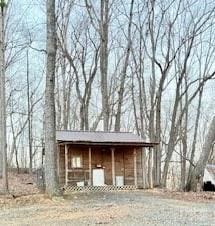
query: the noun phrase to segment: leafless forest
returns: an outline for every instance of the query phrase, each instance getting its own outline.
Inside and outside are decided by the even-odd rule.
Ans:
[[[4,187],[7,191],[7,172],[9,168],[29,168],[29,173],[42,165],[42,150],[45,146],[46,154],[47,189],[50,194],[55,194],[57,187],[54,170],[55,160],[53,153],[55,146],[55,130],[81,130],[130,131],[136,133],[144,139],[160,143],[152,152],[146,151],[144,156],[145,188],[151,188],[158,186],[184,190],[197,190],[202,178],[206,164],[215,162],[213,145],[215,140],[215,99],[214,95],[215,85],[215,2],[210,0],[53,0],[1,0],[0,33],[0,174],[3,178]]]

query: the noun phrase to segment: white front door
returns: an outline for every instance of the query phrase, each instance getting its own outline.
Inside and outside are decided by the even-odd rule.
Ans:
[[[106,185],[104,183],[104,169],[93,169],[93,186],[102,186]]]

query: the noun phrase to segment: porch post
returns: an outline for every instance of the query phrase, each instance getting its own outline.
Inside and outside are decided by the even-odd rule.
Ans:
[[[65,184],[67,187],[68,183],[68,146],[69,145],[65,144]]]
[[[134,185],[137,186],[137,159],[136,154],[137,156],[136,148],[135,148],[133,153],[134,157]]]
[[[57,173],[58,179],[59,181],[60,171],[60,145],[58,144],[56,144],[56,146],[57,154],[56,152],[57,158]]]
[[[92,160],[91,153],[91,147],[89,147],[89,184],[91,187],[92,183],[92,169],[91,158]]]
[[[145,148],[142,147],[141,154],[141,158],[142,172],[142,182],[143,188],[147,188],[147,187],[146,180],[147,182],[146,177],[146,170],[147,172],[146,167],[146,152]]]
[[[115,187],[116,184],[115,181],[116,183],[115,178],[115,155],[114,154],[115,148],[111,148],[112,163],[112,183]]]

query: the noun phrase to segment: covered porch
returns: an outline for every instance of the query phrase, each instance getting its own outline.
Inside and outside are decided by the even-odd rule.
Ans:
[[[118,187],[122,188],[127,187],[133,189],[133,188],[142,187],[143,183],[143,166],[144,164],[142,156],[146,148],[153,149],[154,144],[146,142],[142,143],[135,141],[128,140],[124,133],[124,141],[121,140],[117,142],[112,140],[107,143],[107,136],[104,140],[97,141],[98,137],[90,140],[85,138],[85,140],[80,137],[78,141],[73,137],[78,133],[73,131],[70,135],[74,135],[70,139],[58,141],[58,175],[61,186],[74,188],[76,190],[81,190],[86,186],[89,190],[93,187],[104,187],[116,188]],[[101,132],[79,132],[79,135],[84,133],[84,135],[94,133],[94,135],[105,135]],[[122,133],[108,133],[109,134],[118,136]],[[134,134],[129,134],[130,136]]]

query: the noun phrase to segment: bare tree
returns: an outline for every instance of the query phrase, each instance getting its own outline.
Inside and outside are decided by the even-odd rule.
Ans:
[[[104,121],[103,119],[104,125],[104,129],[105,131],[109,130],[109,116],[110,112],[109,108],[108,87],[108,32],[110,16],[109,13],[110,8],[109,4],[109,0],[101,0],[100,13],[100,25],[99,23],[100,29],[101,48],[100,51],[100,66],[101,82],[102,102],[103,113]]]
[[[129,65],[129,58],[131,50],[132,41],[131,40],[131,36],[132,22],[133,14],[134,0],[131,0],[130,7],[129,18],[128,25],[127,44],[125,51],[125,58],[124,63],[121,74],[119,92],[118,103],[116,115],[115,124],[115,131],[120,131],[121,123],[120,125],[121,119],[122,107],[124,94],[125,90],[125,82],[127,73],[127,69]]]
[[[109,100],[108,83],[108,58],[109,54],[108,49],[109,37],[110,15],[110,9],[111,5],[109,1],[110,0],[101,0],[100,3],[100,12],[99,17],[96,13],[96,10],[91,1],[92,0],[85,0],[86,9],[90,17],[91,21],[91,22],[98,33],[100,38],[100,64],[101,86],[102,102],[103,122],[103,128],[105,131],[109,130],[110,110]]]
[[[59,190],[58,185],[57,174],[56,170],[57,170],[56,164],[57,165],[56,141],[55,112],[55,97],[54,93],[55,87],[55,71],[56,51],[57,45],[56,40],[56,29],[55,6],[55,0],[47,0],[47,41],[47,59],[46,78],[45,101],[45,110],[44,108],[45,114],[45,170],[46,192],[50,197],[54,196],[59,195]]]
[[[68,129],[70,116],[71,106],[71,93],[73,86],[74,76],[70,69],[69,70],[69,65],[63,49],[68,49],[70,41],[69,32],[71,14],[74,3],[74,1],[67,1],[63,0],[58,2],[57,15],[57,27],[58,41],[59,47],[57,52],[56,71],[56,88],[57,96],[56,94],[57,112],[57,128],[59,129],[63,128],[64,129]]]
[[[5,17],[5,12],[6,6],[5,1],[2,0],[0,3],[0,8],[1,12],[0,17],[0,150],[1,154],[0,159],[1,159],[0,164],[0,177],[2,173],[3,181],[3,192],[8,192],[8,185],[7,164],[7,147],[6,126],[6,103],[5,82],[5,33],[5,25],[4,21]]]
[[[201,154],[197,163],[194,169],[191,174],[190,179],[187,184],[187,190],[197,191],[198,189],[198,183],[201,187],[202,184],[204,173],[205,168],[211,152],[212,152],[212,147],[215,141],[215,117],[214,117],[210,125],[207,135],[206,135],[204,143]]]
[[[99,50],[99,46],[96,42],[96,37],[92,37],[92,34],[90,34],[90,28],[87,23],[82,29],[82,22],[78,30],[77,25],[71,34],[74,36],[72,42],[72,46],[74,46],[73,51],[69,51],[67,46],[63,45],[63,40],[62,42],[63,37],[59,38],[59,42],[63,55],[68,61],[71,68],[75,76],[74,77],[76,91],[79,103],[80,103],[80,109],[79,113],[80,117],[80,130],[89,130],[89,106],[91,98],[92,88],[93,82],[97,73],[98,66]],[[86,58],[92,58],[91,59]]]
[[[178,69],[176,75],[177,77],[175,97],[171,119],[171,124],[168,143],[166,157],[163,172],[162,179],[161,181],[163,186],[166,186],[167,177],[169,165],[173,153],[175,148],[176,142],[178,135],[179,125],[181,125],[183,117],[188,107],[198,94],[200,89],[204,86],[209,79],[213,78],[214,74],[213,72],[202,79],[201,83],[199,85],[195,90],[189,97],[183,109],[179,112],[180,101],[183,96],[188,92],[191,85],[196,82],[196,80],[189,82],[181,94],[181,87],[183,87],[183,82],[187,75],[189,66],[189,62],[194,49],[194,45],[198,36],[206,29],[210,28],[210,23],[207,27],[207,22],[211,20],[212,18],[213,11],[209,9],[210,10],[204,10],[200,16],[199,20],[195,21],[191,16],[191,24],[189,24],[187,32],[185,32],[185,36],[180,45],[180,49],[179,47],[177,57],[179,57],[179,61],[176,62]],[[192,13],[191,14],[193,17]]]
[[[29,151],[29,172],[32,173],[32,144],[33,140],[32,135],[32,117],[31,106],[30,95],[30,91],[29,74],[29,53],[27,49],[26,58],[26,69],[27,69],[26,73],[27,89],[27,98],[28,108],[27,112],[28,118],[28,135]]]

